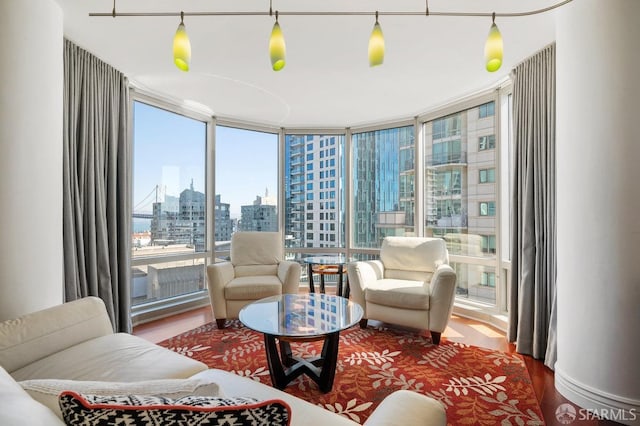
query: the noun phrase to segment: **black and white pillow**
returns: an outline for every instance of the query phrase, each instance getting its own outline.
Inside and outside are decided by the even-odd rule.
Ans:
[[[127,395],[119,396],[107,396],[85,395],[70,391],[60,394],[60,406],[66,425],[100,426],[125,424],[139,426],[177,426],[198,425],[202,426],[225,425],[236,425],[267,426],[276,425],[289,426],[291,417],[291,409],[287,403],[278,399],[259,401],[255,398],[241,397],[236,398],[192,396],[174,399],[164,397]]]

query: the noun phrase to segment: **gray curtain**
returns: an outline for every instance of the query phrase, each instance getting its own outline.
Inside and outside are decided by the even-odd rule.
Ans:
[[[509,341],[515,341],[517,352],[530,355],[537,359],[544,359],[545,364],[552,369],[555,362],[556,342],[555,304],[556,296],[556,232],[555,101],[555,44],[552,44],[517,66],[512,70],[513,88],[513,117],[514,165],[512,207],[512,269],[509,296]]]
[[[128,142],[128,124],[129,92],[126,76],[70,41],[64,40],[64,89],[63,230],[65,286],[65,300],[69,301],[88,296],[98,296],[104,301],[115,331],[130,332],[130,268],[129,264],[130,242],[130,148]]]

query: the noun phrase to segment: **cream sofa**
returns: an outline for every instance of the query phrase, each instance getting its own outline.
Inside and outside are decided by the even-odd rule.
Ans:
[[[17,319],[0,323],[0,426],[22,425],[64,425],[52,406],[57,400],[57,394],[43,395],[34,384],[65,384],[80,392],[89,381],[102,383],[106,388],[111,385],[128,386],[172,386],[197,380],[207,391],[229,397],[248,396],[262,400],[280,398],[291,406],[291,425],[356,425],[351,420],[259,382],[217,369],[208,369],[206,365],[132,335],[113,332],[103,303],[99,298],[90,297],[26,315]],[[446,425],[445,411],[440,403],[423,395],[407,391],[397,391],[387,397],[367,420],[366,425]]]

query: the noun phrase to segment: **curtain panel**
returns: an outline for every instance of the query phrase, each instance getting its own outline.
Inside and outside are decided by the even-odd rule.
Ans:
[[[513,88],[513,127],[514,159],[512,205],[512,271],[509,295],[509,321],[508,340],[516,343],[517,351],[545,361],[545,365],[552,368],[555,362],[556,340],[555,308],[556,292],[556,179],[555,146],[556,133],[555,116],[556,79],[555,74],[555,45],[553,43],[515,67],[512,72]]]
[[[65,300],[69,301],[88,296],[98,296],[104,301],[115,331],[131,332],[130,317],[130,204],[131,179],[130,164],[131,151],[128,139],[129,92],[127,79],[123,74],[70,41],[64,40],[64,76],[63,227]]]

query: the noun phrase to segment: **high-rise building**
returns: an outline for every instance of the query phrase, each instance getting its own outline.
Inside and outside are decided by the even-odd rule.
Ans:
[[[230,241],[233,230],[233,222],[230,216],[230,203],[221,203],[221,197],[219,194],[215,196],[215,242],[226,241]]]
[[[270,231],[274,232],[278,230],[277,211],[277,201],[274,197],[270,197],[266,189],[264,198],[258,195],[252,205],[241,206],[241,218],[239,226],[239,231]]]
[[[153,202],[153,217],[151,221],[151,235],[152,245],[185,244],[192,247],[198,252],[206,250],[205,235],[206,211],[206,202],[204,194],[194,190],[192,181],[190,188],[182,191],[179,197],[165,196],[165,202]]]
[[[287,135],[285,146],[285,229],[287,247],[301,248],[308,247],[339,247],[343,245],[344,223],[341,213],[343,202],[343,192],[341,181],[343,166],[342,157],[343,135]]]
[[[425,123],[425,211],[426,231],[428,236],[443,237],[447,242],[450,254],[479,257],[493,257],[496,252],[496,171],[495,106],[494,101]],[[480,300],[495,301],[495,285],[496,275],[494,267],[461,265],[456,266],[458,277],[458,292]]]
[[[385,236],[410,235],[414,234],[414,217],[415,203],[414,192],[415,170],[414,162],[415,142],[413,126],[407,126],[353,134],[353,136],[353,223],[353,246],[363,248],[380,247],[382,240]]]

